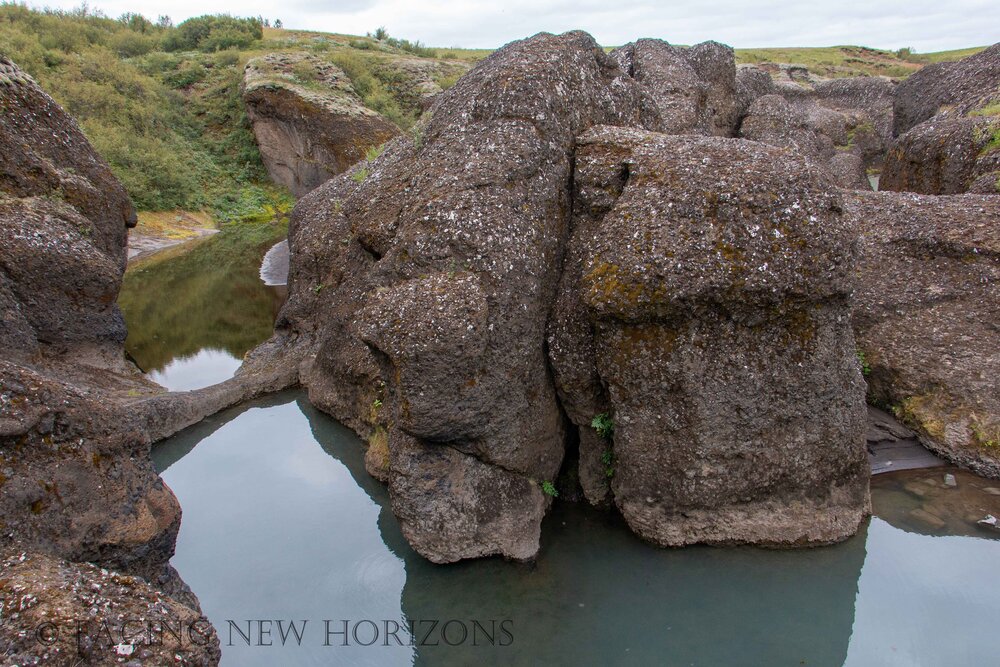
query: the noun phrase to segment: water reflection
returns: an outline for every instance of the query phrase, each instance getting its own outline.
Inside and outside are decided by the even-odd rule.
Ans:
[[[1000,540],[959,536],[993,537],[994,533],[953,523],[956,506],[974,513],[990,510],[991,482],[953,470],[913,471],[874,478],[873,501],[878,516],[854,538],[834,547],[796,551],[698,548],[659,550],[636,539],[614,516],[569,503],[557,503],[543,527],[543,554],[531,565],[492,559],[438,567],[418,557],[406,543],[390,510],[386,488],[365,473],[362,444],[352,433],[312,407],[300,392],[288,392],[223,412],[159,445],[153,460],[181,501],[184,513],[174,564],[196,593],[223,640],[223,665],[309,664],[524,664],[983,665],[994,661],[993,624],[1000,610],[1000,590],[992,584]],[[509,619],[513,643],[507,646],[446,645],[411,647],[339,645],[339,634],[325,647],[323,620],[357,622],[369,618],[381,623],[405,618],[426,630],[433,621],[461,620],[466,627]],[[308,619],[302,646],[250,647],[235,633],[231,647],[228,619]],[[905,521],[914,507],[913,480],[940,483],[937,499],[918,496],[921,506],[948,519],[932,538]],[[943,474],[955,474],[958,487],[945,487]]]
[[[200,598],[205,612],[221,631],[225,664],[331,664],[503,664],[518,663],[587,664],[842,664],[847,656],[858,580],[865,560],[864,535],[832,548],[790,552],[749,549],[656,549],[638,540],[615,518],[577,505],[559,504],[544,523],[542,556],[531,566],[494,559],[437,567],[409,549],[389,508],[386,489],[364,472],[362,445],[353,434],[312,407],[300,394],[284,394],[225,412],[170,439],[154,450],[154,461],[180,500],[185,513],[173,563]],[[465,625],[510,619],[514,642],[508,646],[421,646],[414,655],[408,647],[323,646],[323,620],[399,619],[405,617],[426,630],[430,621],[464,620]],[[236,635],[230,647],[227,619],[312,619],[302,647],[249,647]]]
[[[229,359],[239,360],[250,349],[270,336],[274,319],[285,297],[286,287],[265,287],[259,276],[260,261],[266,250],[287,232],[286,226],[278,223],[247,224],[226,228],[216,234],[187,246],[169,249],[132,265],[126,273],[119,299],[128,329],[126,349],[141,369],[158,377],[169,388],[192,388],[219,381],[229,376],[218,377],[225,361],[218,354],[210,359],[213,364],[199,378],[196,364],[176,361],[192,358],[206,350],[227,354]]]
[[[231,378],[243,361],[224,350],[203,349],[191,356],[174,358],[162,369],[149,372],[149,378],[171,391],[185,391],[210,385]]]

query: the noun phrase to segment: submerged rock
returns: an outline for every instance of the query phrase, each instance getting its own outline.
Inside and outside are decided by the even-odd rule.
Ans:
[[[884,192],[853,194],[846,204],[861,233],[863,259],[859,264],[854,321],[858,343],[872,372],[868,378],[870,398],[879,405],[893,405],[907,424],[916,428],[926,446],[946,459],[989,477],[1000,478],[1000,395],[997,385],[1000,369],[996,342],[1000,316],[1000,212],[995,197],[974,195],[934,196]]]
[[[399,133],[399,128],[376,112],[364,106],[346,74],[336,66],[309,55],[276,53],[249,60],[245,70],[242,92],[248,115],[265,165],[272,180],[287,187],[295,196],[302,196],[333,176],[342,172],[363,158],[369,149],[376,148]]]
[[[572,239],[556,310],[550,325],[549,352],[564,407],[580,430],[581,479],[589,456],[607,458],[614,501],[634,532],[661,545],[708,543],[804,544],[834,542],[854,533],[867,510],[868,469],[864,445],[865,419],[864,392],[849,321],[849,298],[854,257],[852,230],[843,217],[840,197],[820,172],[802,157],[790,157],[779,149],[748,141],[672,137],[628,129],[601,127],[587,133],[578,142]],[[596,449],[587,437],[593,417],[606,411],[614,417],[614,441]]]

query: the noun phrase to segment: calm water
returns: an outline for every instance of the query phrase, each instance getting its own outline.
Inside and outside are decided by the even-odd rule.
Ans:
[[[183,518],[173,564],[197,595],[222,639],[224,665],[506,665],[510,664],[691,665],[1000,665],[995,626],[1000,614],[1000,588],[995,573],[1000,557],[1000,535],[975,524],[989,514],[1000,517],[1000,483],[942,469],[881,475],[872,480],[875,515],[857,537],[834,547],[796,551],[695,548],[660,550],[638,540],[614,516],[573,504],[557,503],[544,524],[542,555],[530,566],[495,559],[435,567],[408,547],[388,506],[387,490],[364,472],[362,444],[353,433],[311,407],[300,392],[286,392],[223,412],[156,446],[153,460],[183,505]],[[120,301],[129,326],[128,350],[146,372],[172,390],[191,389],[230,377],[246,350],[268,337],[285,289],[266,287],[259,277],[259,260],[285,229],[267,225],[220,233],[184,252],[168,253],[129,269]],[[956,473],[956,489],[942,483],[947,472]]]
[[[576,505],[558,502],[544,525],[542,555],[532,566],[491,560],[434,567],[408,548],[390,511],[384,487],[364,473],[362,444],[352,433],[310,406],[302,394],[293,391],[227,411],[174,437],[154,449],[155,462],[182,504],[184,514],[173,564],[199,597],[205,612],[220,631],[225,665],[563,664],[780,665],[987,665],[998,663],[995,626],[1000,613],[1000,588],[995,575],[1000,556],[1000,535],[975,526],[974,520],[991,512],[1000,517],[1000,497],[982,489],[1000,485],[958,472],[958,489],[944,487],[942,469],[877,477],[872,491],[877,515],[857,537],[834,547],[797,551],[696,548],[661,551],[638,540],[611,516]],[[383,646],[385,624],[406,619],[423,635],[434,620],[453,621],[448,639],[459,646]],[[270,646],[258,646],[257,626],[247,620],[307,620],[300,647],[290,633],[284,647],[273,624]],[[497,631],[494,648],[478,633],[479,646],[472,646],[473,620],[487,628],[506,619],[512,642]],[[367,618],[381,627],[373,646],[359,646],[350,634],[357,626],[361,643],[374,637]],[[326,647],[324,620],[335,633],[348,621],[348,647],[336,633]],[[250,647],[228,621],[251,637]],[[463,644],[461,624],[470,634]]]
[[[172,248],[130,265],[126,273],[119,300],[129,332],[125,347],[138,366],[157,382],[171,390],[189,390],[213,384],[231,377],[246,352],[270,336],[274,320],[286,294],[285,286],[267,286],[261,281],[259,271],[261,259],[270,247],[287,233],[287,226],[275,223],[252,224],[246,223],[184,246]]]

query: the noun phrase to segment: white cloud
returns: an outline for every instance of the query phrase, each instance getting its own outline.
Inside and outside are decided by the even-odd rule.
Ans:
[[[214,0],[209,3],[196,0],[176,0],[168,4],[145,0],[91,0],[91,6],[115,17],[127,11],[137,11],[151,17],[167,13],[176,21],[206,13],[224,13],[281,18],[286,27],[361,35],[383,25],[391,34],[437,46],[492,47],[542,31],[557,32],[573,29],[587,30],[603,45],[618,45],[644,36],[661,38],[684,45],[712,39],[738,47],[860,45],[894,49],[908,45],[922,52],[990,44],[1000,40],[1000,4],[994,0],[959,0],[945,4],[939,0],[849,0],[815,3],[787,0],[765,0],[752,4],[736,0],[708,3],[701,0],[677,0],[668,3],[649,0],[635,0],[625,5],[615,5],[605,0],[511,0],[503,2],[432,0],[344,0],[331,3],[314,0]],[[50,0],[47,5],[67,9],[79,4],[80,0]]]

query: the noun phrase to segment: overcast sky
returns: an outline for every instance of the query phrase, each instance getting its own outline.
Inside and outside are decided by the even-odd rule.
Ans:
[[[891,49],[908,46],[922,52],[985,45],[1000,41],[1000,0],[760,0],[756,2],[723,0],[712,3],[701,0],[633,0],[620,4],[611,0],[509,0],[505,2],[426,0],[182,0],[90,0],[90,6],[114,17],[131,10],[152,18],[165,13],[176,21],[207,13],[230,13],[241,16],[258,15],[284,21],[285,27],[362,35],[384,25],[391,35],[421,41],[431,46],[492,47],[542,31],[561,32],[572,29],[586,29],[603,45],[619,45],[639,37],[655,37],[683,45],[713,39],[738,47],[861,45]],[[79,5],[82,0],[52,0],[28,4],[69,9]]]

